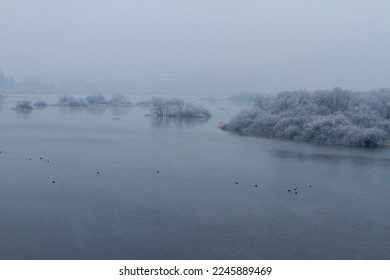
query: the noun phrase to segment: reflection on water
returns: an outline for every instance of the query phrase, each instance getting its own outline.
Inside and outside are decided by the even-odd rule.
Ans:
[[[206,125],[209,120],[209,118],[163,118],[150,117],[151,121],[152,127],[157,128],[171,128],[182,129],[189,128],[200,125]]]
[[[122,116],[128,113],[131,109],[130,107],[118,106],[91,106],[81,107],[61,106],[56,106],[60,112],[64,114],[73,113],[81,113],[85,112],[92,115],[96,115],[100,116],[103,115],[108,109],[115,116]]]
[[[389,167],[390,152],[386,149],[366,149],[331,147],[251,137],[239,137],[219,130],[216,124],[227,119],[243,108],[221,101],[216,105],[209,104],[213,119],[149,119],[144,115],[150,112],[145,108],[133,108],[130,115],[127,107],[98,108],[97,112],[81,108],[49,107],[45,110],[24,114],[14,113],[11,109],[16,100],[6,99],[0,114],[0,179],[0,259],[390,259],[390,226],[388,219],[390,211]],[[220,110],[221,105],[229,109]]]
[[[47,106],[34,106],[34,110],[42,111],[46,109]]]
[[[87,112],[87,107],[81,107],[63,106],[55,106],[60,113],[65,114],[69,114],[80,113]]]
[[[379,157],[368,154],[361,154],[361,151],[356,150],[355,148],[351,148],[351,154],[347,154],[329,153],[330,154],[322,153],[318,153],[310,151],[303,151],[281,150],[273,149],[268,151],[273,155],[277,157],[285,160],[308,161],[323,161],[333,163],[349,162],[350,163],[360,165],[370,165],[374,164],[378,165],[388,164],[390,167],[390,158]]]
[[[19,118],[26,119],[30,117],[33,110],[14,110],[16,114]]]
[[[104,106],[88,106],[90,107],[86,107],[86,112],[89,114],[95,115],[99,115],[99,116],[103,115],[106,109],[106,107]]]
[[[130,107],[120,106],[112,106],[108,108],[110,109],[110,110],[114,116],[123,116],[128,113],[131,109]]]

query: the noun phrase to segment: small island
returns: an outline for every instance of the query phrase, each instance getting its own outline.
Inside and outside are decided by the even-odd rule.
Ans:
[[[195,105],[190,103],[185,103],[182,99],[176,98],[153,98],[151,104],[151,112],[153,117],[158,118],[172,118],[195,119],[204,119],[212,117],[210,113],[205,107],[199,105]]]
[[[107,100],[104,95],[98,94],[94,94],[96,95],[91,95],[86,97],[86,99],[80,98],[71,97],[66,95],[59,98],[59,102],[54,106],[73,107],[78,107],[101,106],[119,106],[128,107],[132,105],[132,102],[127,99],[124,95],[114,95],[111,99]]]
[[[362,147],[384,147],[389,146],[390,140],[390,89],[382,89],[365,92],[358,92],[336,88],[329,90],[318,90],[313,92],[303,91],[285,91],[273,96],[257,96],[253,108],[241,112],[230,120],[227,124],[221,124],[219,128],[246,135],[289,139],[297,141],[302,141],[335,145]]]

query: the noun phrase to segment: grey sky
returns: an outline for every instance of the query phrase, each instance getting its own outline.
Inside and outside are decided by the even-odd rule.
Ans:
[[[390,86],[390,1],[300,0],[235,0],[40,0],[0,0],[0,65],[4,73],[20,78],[27,76],[43,76],[54,82],[68,78],[77,78],[95,81],[146,81],[164,79],[183,82],[200,92],[231,92],[243,90],[259,91],[268,90],[327,88],[337,86],[355,89],[366,89]]]

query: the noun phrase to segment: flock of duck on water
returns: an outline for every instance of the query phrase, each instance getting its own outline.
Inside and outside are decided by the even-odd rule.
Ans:
[[[288,192],[292,192],[292,190],[295,194],[296,196],[298,193],[298,187],[293,188],[295,189],[289,189],[288,188]],[[44,161],[48,163],[50,163],[50,160],[44,160],[43,157],[39,157],[39,160]],[[102,173],[100,171],[96,171],[96,174],[99,175]],[[252,185],[257,188],[258,187],[260,186],[257,184]],[[160,170],[156,170],[156,173],[160,174]],[[54,180],[52,180],[52,183],[54,184],[57,182]],[[235,181],[235,184],[237,185],[240,183],[237,181]],[[31,161],[34,159],[30,157],[29,160]],[[309,188],[312,188],[312,185],[309,185]],[[0,154],[2,154],[2,151],[0,151]]]

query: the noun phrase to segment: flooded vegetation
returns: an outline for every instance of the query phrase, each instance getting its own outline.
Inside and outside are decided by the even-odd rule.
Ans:
[[[69,106],[51,106],[21,114],[11,109],[17,101],[26,100],[24,96],[5,97],[0,105],[0,129],[5,132],[0,141],[0,174],[2,181],[0,192],[0,219],[4,229],[1,233],[0,252],[0,259],[268,259],[385,259],[389,257],[388,250],[390,229],[387,219],[389,192],[384,182],[390,180],[388,170],[390,155],[389,149],[359,149],[235,135],[218,129],[217,124],[246,108],[251,110],[252,105],[233,102],[225,96],[214,99],[192,96],[185,103],[198,104],[209,110],[211,118],[155,117],[151,111],[153,103],[143,96],[126,96],[127,100],[144,106],[122,107],[105,104],[109,99],[98,98],[87,101],[87,96],[79,96],[74,100],[105,105]],[[31,96],[31,104],[43,99],[48,105],[58,102],[58,96]],[[162,100],[177,100],[167,97]]]
[[[337,145],[364,147],[382,147],[390,145],[390,89],[375,90],[368,92],[357,92],[335,88],[331,90],[319,90],[314,92],[302,91],[291,91],[281,92],[274,96],[261,96],[256,98],[253,108],[240,113],[232,119],[227,125],[221,126],[221,128],[241,133],[265,137],[283,138],[300,141]]]
[[[5,0],[0,3],[0,260],[158,260],[206,260],[390,260],[390,254],[390,78],[390,35],[390,1],[232,1],[221,0],[187,1],[180,0],[156,1],[17,1]],[[66,264],[57,267],[43,264],[44,273],[35,277],[36,267],[16,264],[9,277],[36,278],[70,272]],[[375,266],[360,266],[351,272],[373,278],[383,270]],[[344,275],[325,262],[323,270],[331,276]],[[247,267],[224,268],[225,274],[243,273]],[[91,279],[98,270],[83,266]],[[311,271],[295,269],[298,278]]]
[[[153,98],[151,106],[152,106],[151,111],[154,117],[159,118],[182,118],[186,119],[195,118],[210,118],[211,116],[210,112],[206,108],[202,106],[196,105],[189,103],[185,103],[182,99],[176,98],[169,98],[171,99],[163,98]]]
[[[30,101],[22,100],[17,102],[14,109],[17,110],[22,111],[26,111],[33,110],[33,107],[31,102]]]
[[[97,106],[119,106],[130,107],[133,103],[127,99],[124,95],[114,95],[110,100],[106,100],[105,96],[98,94],[100,95],[90,95],[85,98],[77,98],[65,95],[60,97],[58,103],[54,104],[56,106],[60,106],[78,108],[82,107]]]

